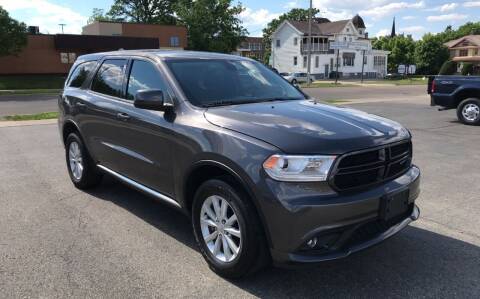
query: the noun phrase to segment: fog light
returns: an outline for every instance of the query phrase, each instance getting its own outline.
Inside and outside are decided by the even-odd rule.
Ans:
[[[307,245],[311,248],[314,248],[317,244],[318,240],[317,237],[315,237],[307,241]]]

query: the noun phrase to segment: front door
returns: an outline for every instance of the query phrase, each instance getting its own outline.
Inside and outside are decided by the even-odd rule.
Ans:
[[[126,92],[126,102],[120,105],[118,111],[120,115],[115,145],[123,156],[122,162],[118,169],[121,174],[146,186],[173,198],[174,196],[173,166],[172,147],[172,121],[169,117],[169,112],[154,111],[136,108],[133,104],[134,98],[139,90],[162,90],[167,101],[171,101],[171,93],[162,74],[153,62],[141,58],[132,60],[127,71]]]
[[[324,77],[325,79],[329,78],[329,65],[327,64],[325,64],[324,73]]]

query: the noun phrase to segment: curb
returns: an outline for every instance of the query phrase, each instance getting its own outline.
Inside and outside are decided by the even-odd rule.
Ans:
[[[45,120],[38,120],[18,121],[0,121],[0,128],[11,127],[31,126],[40,125],[46,125],[55,124],[57,123],[57,119],[49,119]]]

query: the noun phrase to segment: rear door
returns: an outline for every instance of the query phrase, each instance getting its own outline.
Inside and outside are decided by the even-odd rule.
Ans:
[[[113,170],[118,171],[123,157],[120,153],[110,146],[115,144],[115,136],[122,127],[118,121],[119,110],[119,106],[125,103],[124,95],[125,79],[125,74],[128,63],[128,58],[116,57],[103,59],[92,81],[90,89],[86,94],[87,100],[86,105],[82,108],[84,111],[79,119],[79,124],[86,142],[96,162]]]

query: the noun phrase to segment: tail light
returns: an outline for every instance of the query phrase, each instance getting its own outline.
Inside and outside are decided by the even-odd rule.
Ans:
[[[436,86],[436,82],[435,78],[432,82],[431,88],[431,92],[432,94],[435,93]]]

